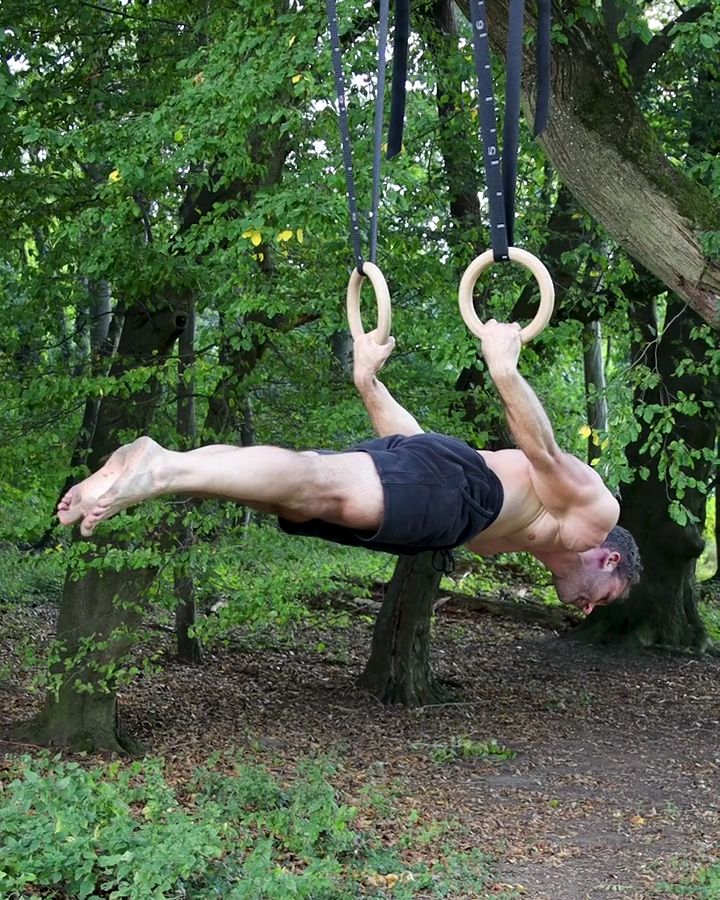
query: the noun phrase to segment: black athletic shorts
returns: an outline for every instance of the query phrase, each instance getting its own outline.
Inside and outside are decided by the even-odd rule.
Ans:
[[[448,550],[463,544],[488,527],[497,518],[503,503],[503,486],[478,452],[462,441],[436,433],[424,433],[411,436],[393,435],[364,442],[344,452],[365,452],[371,455],[383,486],[384,498],[384,519],[377,532],[355,530],[316,519],[300,522],[278,519],[281,529],[287,533],[318,537],[333,542],[397,554],[416,554],[432,550]]]

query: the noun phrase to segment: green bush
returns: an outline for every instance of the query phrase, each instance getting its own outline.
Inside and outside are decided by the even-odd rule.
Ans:
[[[12,544],[0,542],[0,603],[59,603],[63,584],[65,564],[64,554],[61,550],[53,548],[41,553],[30,553],[20,550]]]
[[[71,900],[162,900],[166,898],[242,900],[284,900],[291,897],[312,900],[341,900],[356,897],[409,899],[421,891],[426,898],[459,896],[467,886],[483,884],[488,874],[482,855],[447,852],[431,866],[404,864],[399,848],[387,847],[382,832],[359,832],[354,826],[355,808],[339,801],[328,779],[333,772],[327,764],[301,763],[292,779],[282,782],[264,768],[219,757],[197,772],[192,781],[180,789],[167,783],[160,760],[87,769],[75,763],[46,757],[18,759],[12,779],[0,787],[0,899],[19,900],[30,892]]]
[[[258,628],[264,632],[269,624],[281,627],[308,617],[307,600],[346,590],[350,587],[360,597],[367,589],[361,586],[390,577],[395,559],[387,554],[369,553],[362,549],[346,547],[314,539],[284,535],[273,523],[264,522],[226,532],[219,540],[207,541],[193,549],[190,566],[195,578],[198,607],[208,609],[221,600],[217,615],[200,620],[195,629],[206,643],[221,638],[233,627]]]
[[[680,883],[671,884],[662,883],[659,887],[670,894],[684,897],[695,898],[695,900],[716,900],[720,895],[720,863],[709,867],[701,869],[690,878]]]
[[[57,887],[78,900],[93,897],[99,890],[111,898],[129,897],[138,900],[172,896],[178,884],[206,870],[210,861],[220,856],[225,835],[221,822],[196,820],[178,806],[177,799],[164,781],[159,764],[136,765],[126,769],[111,767],[105,778],[98,770],[88,771],[73,763],[25,758],[23,774],[3,790],[0,812],[0,841],[4,850],[0,862],[0,897],[18,898],[25,887]]]

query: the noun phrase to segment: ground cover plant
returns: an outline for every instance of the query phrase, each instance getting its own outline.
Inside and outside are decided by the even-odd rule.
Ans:
[[[416,852],[424,837],[417,831],[410,840],[386,841],[375,823],[383,796],[366,790],[359,800],[361,807],[344,803],[331,783],[333,768],[326,762],[300,762],[295,771],[278,774],[265,767],[217,753],[185,783],[168,783],[161,759],[148,758],[139,763],[90,766],[47,756],[16,758],[2,773],[0,800],[0,895],[6,900],[36,894],[82,900],[99,897],[140,899],[224,897],[233,900],[281,900],[291,897],[325,900],[356,897],[381,898],[389,890],[395,898],[455,896],[481,892],[490,872],[482,852],[446,849],[434,862],[419,862]],[[456,825],[432,822],[427,831],[433,838]]]

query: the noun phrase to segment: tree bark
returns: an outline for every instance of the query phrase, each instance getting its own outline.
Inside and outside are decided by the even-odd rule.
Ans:
[[[106,666],[121,658],[130,646],[131,636],[139,619],[138,606],[156,574],[153,568],[113,570],[88,569],[76,580],[68,573],[63,592],[57,636],[63,657],[62,666],[80,649],[94,642],[77,666],[73,663],[58,695],[48,694],[43,710],[35,720],[20,727],[17,733],[31,736],[38,743],[79,748],[86,750],[132,751],[134,744],[118,725],[117,698],[112,679],[105,678]],[[168,293],[136,303],[127,310],[117,356],[110,370],[111,376],[120,377],[126,371],[139,365],[156,365],[166,358],[186,323],[188,300]],[[93,471],[117,448],[121,431],[137,434],[146,433],[157,403],[157,388],[150,382],[141,392],[127,399],[119,396],[108,397],[101,404],[88,464]],[[86,561],[91,562],[109,542],[102,540],[87,544]]]
[[[597,432],[603,433],[607,430],[608,422],[608,414],[605,376],[603,364],[600,321],[586,323],[583,330],[583,355],[587,421],[594,433],[588,437],[588,464],[601,455],[596,436]]]
[[[188,554],[195,542],[192,523],[183,521],[192,504],[187,501],[177,505],[175,518],[170,527],[179,556],[175,561],[174,582],[174,592],[178,602],[175,611],[175,620],[177,643],[177,656],[180,661],[195,665],[202,664],[202,649],[199,639],[190,633],[196,619],[196,609],[194,595],[194,581],[189,565]],[[194,361],[195,317],[194,303],[188,309],[187,324],[180,337],[178,351],[178,375],[176,428],[184,449],[189,450],[195,446],[196,440],[195,384],[191,374]]]
[[[447,700],[449,695],[448,689],[437,681],[432,674],[430,664],[430,623],[435,599],[442,574],[433,567],[433,552],[414,556],[400,556],[375,624],[371,653],[359,683],[382,703],[417,707]]]
[[[98,750],[121,753],[136,753],[140,748],[120,726],[117,707],[117,689],[114,677],[106,677],[107,668],[125,655],[132,646],[132,634],[141,618],[136,602],[154,579],[154,572],[148,569],[132,571],[89,570],[80,580],[73,580],[70,572],[66,578],[58,625],[58,640],[61,644],[63,660],[51,671],[62,682],[59,691],[48,695],[41,711],[36,718],[13,728],[13,735],[37,744],[65,747],[77,752],[93,752]]]
[[[695,564],[703,548],[702,533],[707,495],[695,487],[687,486],[681,501],[697,521],[681,525],[669,518],[669,502],[677,494],[659,468],[660,457],[649,452],[650,425],[643,421],[641,435],[626,449],[628,461],[637,475],[633,483],[623,488],[621,524],[628,528],[636,538],[644,563],[644,576],[626,600],[598,609],[573,633],[574,637],[600,643],[618,643],[635,647],[656,646],[703,652],[709,643],[705,629],[698,615],[696,601]],[[689,451],[713,447],[718,410],[717,381],[713,384],[690,372],[678,375],[676,371],[678,362],[689,357],[698,361],[704,359],[708,344],[693,337],[692,330],[699,323],[695,315],[678,304],[668,304],[667,324],[661,338],[653,346],[658,324],[649,313],[654,307],[644,298],[633,304],[634,317],[642,332],[644,343],[635,348],[636,354],[647,352],[650,345],[660,384],[635,399],[639,408],[642,402],[664,406],[683,394],[715,404],[714,414],[706,409],[695,415],[686,415],[674,409],[672,429],[664,438],[665,448],[671,448],[674,441],[684,442]],[[710,476],[710,463],[703,458],[696,460],[693,477],[706,484]],[[647,479],[640,475],[644,468]]]
[[[556,10],[556,21],[562,24],[568,44],[553,43],[552,74],[553,92],[550,123],[539,141],[562,179],[578,201],[632,257],[663,282],[714,328],[720,328],[720,260],[707,255],[702,245],[702,233],[717,231],[717,205],[710,191],[695,182],[669,162],[638,105],[632,88],[622,83],[610,41],[599,24],[592,25],[579,18],[571,27],[565,24],[564,14]],[[494,0],[488,6],[490,40],[496,50],[502,50],[506,44],[508,0]],[[523,88],[525,109],[533,111],[535,89],[534,46],[525,45]],[[534,27],[533,13],[528,9],[528,27]],[[468,13],[465,0],[460,5]]]

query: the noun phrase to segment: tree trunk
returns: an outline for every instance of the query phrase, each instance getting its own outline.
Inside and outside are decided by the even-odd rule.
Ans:
[[[62,649],[62,660],[51,671],[61,684],[57,693],[49,692],[42,710],[35,719],[12,729],[13,735],[35,743],[63,747],[79,752],[137,752],[138,746],[119,726],[115,677],[107,671],[132,647],[132,634],[140,619],[136,599],[148,588],[155,574],[147,569],[132,572],[94,569],[89,571],[80,580],[73,580],[71,573],[66,577],[58,626],[58,636]]]
[[[608,422],[608,414],[606,394],[606,386],[602,352],[601,326],[597,320],[584,325],[583,334],[583,355],[587,421],[593,432],[588,438],[588,463],[599,457],[601,453],[597,438],[597,433],[603,433],[607,430]]]
[[[703,549],[702,530],[705,516],[706,494],[691,485],[685,485],[682,502],[696,520],[681,525],[670,518],[669,504],[678,494],[659,468],[660,456],[647,446],[655,441],[650,432],[651,425],[643,421],[641,434],[627,449],[627,458],[633,470],[638,473],[633,483],[623,488],[621,522],[636,538],[644,563],[644,576],[626,600],[598,609],[573,633],[574,637],[595,642],[624,644],[632,646],[658,646],[697,651],[704,651],[710,643],[696,608],[695,563]],[[692,329],[699,324],[693,312],[677,304],[668,304],[666,328],[651,352],[661,382],[636,400],[639,409],[642,402],[664,406],[686,393],[701,403],[708,400],[715,403],[715,414],[705,409],[687,416],[675,408],[671,432],[663,436],[663,450],[673,452],[673,442],[685,442],[685,453],[713,447],[717,417],[717,383],[707,383],[700,374],[676,374],[677,362],[691,358],[700,363],[704,360],[708,344],[692,336]],[[633,304],[634,318],[641,329],[645,343],[636,347],[636,352],[646,353],[658,332],[646,294],[641,303]],[[710,474],[708,460],[696,459],[692,477],[707,484]]]
[[[192,575],[186,567],[176,568],[174,575],[174,592],[178,602],[175,611],[175,626],[177,645],[177,658],[182,662],[193,665],[201,665],[203,661],[202,647],[199,639],[190,632],[196,621],[196,608],[194,596],[194,581]],[[184,554],[194,543],[194,535],[189,524],[184,529],[184,542],[178,547],[178,551]],[[188,508],[189,504],[182,504],[181,510]]]
[[[360,683],[382,702],[416,706],[436,702],[446,696],[447,691],[433,678],[430,665],[430,622],[441,573],[433,568],[433,552],[416,556],[400,556],[376,622],[370,655]],[[420,19],[420,29],[431,51],[437,79],[436,93],[440,130],[439,140],[449,192],[450,209],[454,227],[449,239],[456,244],[479,226],[479,205],[477,197],[477,176],[473,165],[468,165],[466,139],[457,133],[455,110],[462,101],[462,70],[457,66],[458,36],[453,3],[449,0],[436,0]]]
[[[123,314],[118,309],[113,313],[111,307],[111,293],[109,284],[105,281],[88,283],[88,290],[91,302],[90,329],[89,339],[90,369],[93,375],[107,375],[112,361],[117,351],[123,323]],[[71,456],[68,475],[58,495],[58,499],[64,496],[77,479],[76,470],[86,465],[93,439],[100,407],[100,398],[96,396],[88,396],[85,402],[82,420]],[[53,516],[41,538],[35,543],[34,548],[39,551],[54,544],[56,521]]]
[[[177,643],[177,655],[179,660],[191,664],[198,665],[202,663],[202,649],[199,639],[189,633],[196,620],[193,577],[189,565],[188,554],[195,542],[192,523],[183,521],[192,506],[189,501],[177,505],[176,516],[169,527],[180,559],[175,561],[174,582],[174,592],[178,602],[175,611],[175,620]],[[180,337],[178,350],[177,431],[184,450],[190,450],[196,443],[195,383],[191,373],[194,362],[195,316],[194,304],[190,305],[187,324]]]
[[[671,289],[712,326],[720,329],[720,261],[704,252],[701,234],[717,230],[717,206],[712,194],[669,162],[637,103],[633,89],[622,84],[610,41],[599,24],[591,25],[579,17],[572,26],[562,26],[568,44],[553,43],[551,120],[539,141],[570,192],[627,252]],[[490,38],[495,50],[503,50],[506,43],[508,0],[495,0],[487,6]],[[523,90],[526,109],[534,109],[535,80],[534,46],[525,44]],[[527,8],[528,28],[535,27],[534,12]],[[467,0],[460,4],[467,14]]]
[[[76,580],[69,573],[64,586],[57,637],[62,657],[61,667],[73,657],[75,649],[91,644],[79,665],[73,664],[59,694],[48,694],[43,711],[34,721],[21,727],[19,733],[32,734],[34,742],[61,746],[82,747],[85,751],[107,750],[116,752],[132,749],[132,743],[119,726],[114,681],[104,676],[106,665],[119,661],[128,648],[139,617],[138,606],[156,574],[152,568],[118,570],[89,569]],[[169,295],[137,302],[127,311],[117,356],[109,374],[118,377],[133,366],[163,363],[185,325],[187,301],[175,297]],[[88,464],[93,471],[117,448],[121,431],[136,434],[146,433],[157,403],[157,390],[150,382],[142,392],[129,398],[108,397],[101,404]],[[87,544],[86,561],[90,562],[107,543],[102,540]]]
[[[400,556],[375,625],[370,657],[359,683],[382,703],[417,707],[447,700],[450,692],[433,677],[430,665],[430,623],[435,599],[442,574],[433,565],[433,552],[414,556]]]

